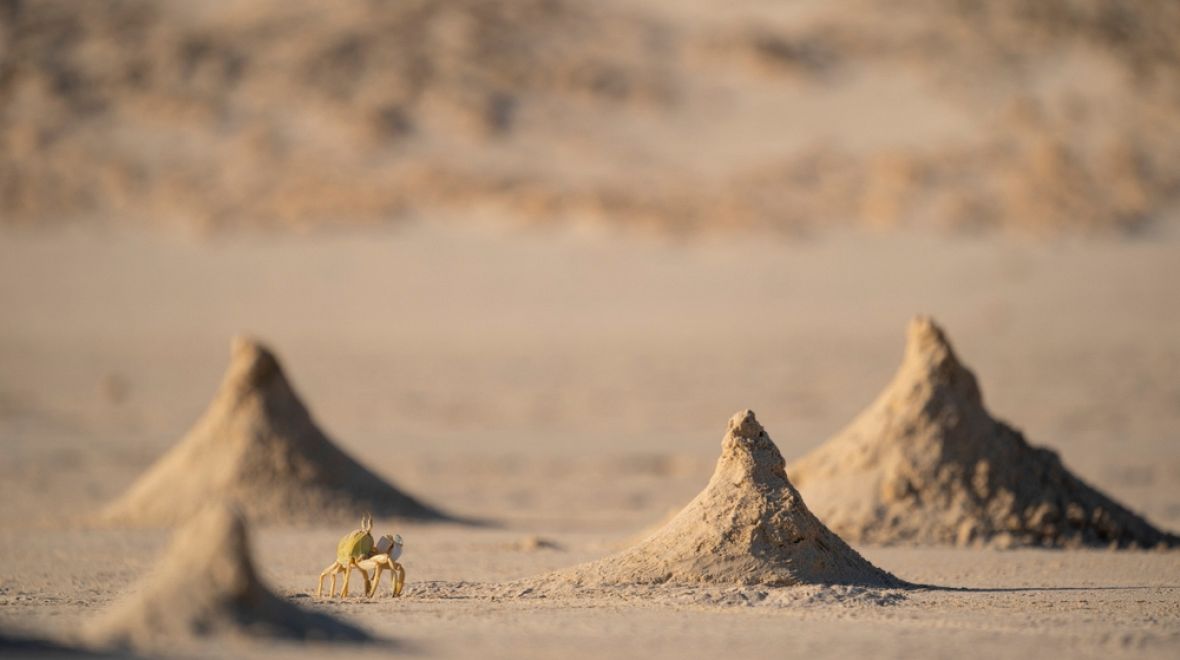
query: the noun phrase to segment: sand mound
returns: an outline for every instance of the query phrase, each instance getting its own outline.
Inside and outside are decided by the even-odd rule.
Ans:
[[[351,519],[367,511],[375,515],[423,519],[444,518],[443,514],[403,493],[344,453],[320,430],[288,382],[275,356],[260,344],[242,337],[233,341],[231,362],[220,389],[209,408],[184,439],[137,481],[123,497],[110,505],[100,517],[108,522],[142,525],[169,524],[187,517],[213,496],[234,499],[250,518],[271,521],[311,521],[343,516]]]
[[[1072,474],[1052,450],[1030,446],[1020,432],[989,415],[973,373],[960,363],[941,329],[928,318],[920,317],[910,322],[905,358],[893,380],[875,402],[836,437],[790,466],[791,479],[816,503],[816,514],[835,531],[850,540],[887,544],[900,543],[1026,545],[1057,547],[1086,545],[1151,546],[1176,543],[1177,537],[1164,533]]]
[[[749,410],[734,415],[722,444],[722,454],[709,484],[683,511],[648,539],[617,555],[545,576],[539,582],[579,587],[614,585],[749,585],[850,584],[888,587],[903,585],[898,579],[866,561],[814,517],[786,476],[782,455]]]
[[[203,510],[176,534],[162,561],[137,591],[92,624],[87,636],[98,644],[125,647],[153,647],[178,640],[225,635],[313,640],[361,641],[368,638],[364,632],[324,614],[306,611],[273,594],[256,574],[251,558],[248,536],[241,514],[223,504],[214,504]]]

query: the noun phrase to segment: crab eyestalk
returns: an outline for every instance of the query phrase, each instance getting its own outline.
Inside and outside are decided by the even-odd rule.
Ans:
[[[403,566],[399,563],[394,563],[396,580],[392,590],[393,597],[400,597],[404,587],[406,574]]]

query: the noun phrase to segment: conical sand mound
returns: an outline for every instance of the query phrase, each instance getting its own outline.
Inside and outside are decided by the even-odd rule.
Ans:
[[[840,535],[853,541],[883,543],[1031,545],[1053,547],[1104,545],[1152,547],[1176,542],[1176,538],[1164,533],[1070,473],[1052,450],[1030,446],[1018,431],[991,417],[984,405],[974,374],[960,363],[941,329],[926,317],[911,321],[904,360],[893,380],[876,401],[836,437],[790,466],[792,481],[814,502],[817,515]]]
[[[661,584],[684,585],[745,585],[850,584],[880,586],[902,586],[899,580],[865,560],[813,516],[785,475],[783,456],[749,410],[734,415],[722,444],[722,454],[709,484],[685,509],[652,536],[617,555],[547,576],[542,580],[580,586]]]
[[[204,509],[178,531],[158,567],[133,594],[107,612],[90,626],[86,636],[94,643],[106,646],[156,648],[182,640],[218,636],[237,636],[318,640],[360,641],[368,638],[364,632],[327,615],[306,611],[276,596],[261,582],[254,569],[244,522],[240,514],[225,505],[215,504]]]
[[[366,512],[379,516],[431,519],[444,518],[442,514],[398,490],[341,450],[320,430],[288,382],[275,356],[260,344],[242,337],[233,341],[231,363],[220,388],[209,408],[184,439],[137,481],[123,497],[110,505],[102,514],[104,521],[137,525],[169,524],[185,518],[213,496],[234,499],[249,518],[275,522],[316,521],[343,516],[349,519]]]

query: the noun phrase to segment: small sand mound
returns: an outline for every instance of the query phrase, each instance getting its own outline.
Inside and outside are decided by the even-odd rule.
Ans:
[[[245,523],[240,513],[223,504],[215,504],[207,507],[176,533],[160,564],[135,592],[92,624],[86,634],[95,644],[118,647],[155,648],[178,641],[221,635],[309,640],[363,641],[369,637],[364,632],[327,615],[306,611],[276,596],[259,578],[253,566]]]
[[[613,585],[750,585],[783,586],[805,584],[835,584],[889,587],[903,586],[901,581],[865,560],[813,516],[785,475],[783,456],[749,410],[734,415],[722,444],[722,454],[709,484],[687,507],[651,537],[616,555],[539,578],[538,584],[590,587]]]
[[[109,505],[100,518],[107,522],[137,525],[171,524],[187,517],[213,496],[231,498],[252,519],[277,522],[318,521],[369,512],[377,516],[422,519],[441,519],[446,516],[398,490],[340,449],[321,431],[287,380],[275,356],[266,347],[246,338],[236,338],[232,345],[232,359],[221,387],[208,409],[183,440],[143,475],[123,497]]]
[[[960,363],[941,329],[931,320],[922,316],[910,322],[905,358],[893,380],[875,402],[836,437],[790,466],[791,480],[816,504],[816,514],[837,533],[856,542],[885,543],[1024,545],[1058,547],[1089,545],[1150,547],[1176,544],[1177,537],[1164,533],[1072,474],[1052,450],[1030,446],[1020,432],[993,418],[986,409],[974,374]]]

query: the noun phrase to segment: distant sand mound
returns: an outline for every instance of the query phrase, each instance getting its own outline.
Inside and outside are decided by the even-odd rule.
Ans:
[[[785,475],[783,457],[750,410],[734,415],[722,444],[722,454],[709,484],[685,509],[652,536],[620,554],[542,577],[539,582],[579,587],[619,585],[753,585],[782,586],[806,584],[838,584],[889,587],[903,586],[901,581],[865,560],[813,516]]]
[[[156,648],[179,641],[218,636],[234,636],[315,640],[362,641],[369,638],[364,632],[325,614],[306,611],[276,596],[259,578],[253,566],[246,528],[241,514],[222,504],[214,504],[203,510],[175,534],[173,541],[155,570],[136,591],[92,623],[86,636],[96,644],[117,647]]]
[[[905,357],[897,374],[878,399],[841,433],[794,464],[789,471],[792,479],[816,506],[816,514],[835,531],[850,540],[877,543],[1028,545],[1054,547],[1090,546],[1151,547],[1178,541],[1073,475],[1052,450],[1030,446],[1019,431],[992,417],[986,409],[974,374],[959,362],[943,332],[930,318],[918,317],[910,323]]]
[[[142,525],[170,524],[187,517],[212,497],[230,497],[252,519],[286,522],[322,520],[343,515],[351,519],[360,511],[380,516],[425,519],[446,518],[443,514],[398,490],[345,453],[320,430],[288,382],[275,356],[265,347],[250,339],[238,338],[233,341],[231,363],[220,388],[209,408],[184,439],[141,477],[123,497],[109,505],[100,517],[108,522]]]

